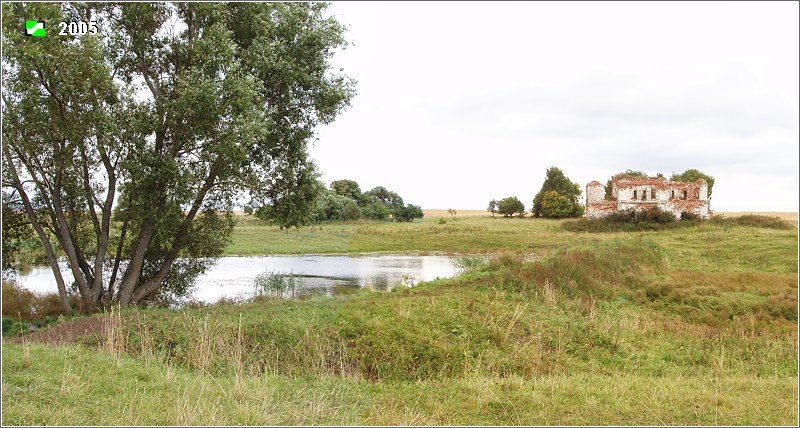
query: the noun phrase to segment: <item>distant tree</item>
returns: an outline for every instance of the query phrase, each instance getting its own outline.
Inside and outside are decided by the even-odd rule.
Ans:
[[[411,222],[415,218],[423,218],[424,214],[422,210],[418,205],[409,204],[399,209],[394,213],[395,220],[400,221]]]
[[[307,224],[315,219],[316,215],[315,209],[319,196],[326,191],[324,184],[319,181],[317,171],[313,167],[305,171],[299,171],[293,181],[296,187],[291,191],[285,191],[269,200],[258,208],[255,213],[258,218],[276,223],[282,228],[298,227]]]
[[[357,203],[361,201],[362,197],[362,193],[360,187],[357,182],[347,179],[342,179],[331,182],[330,188],[333,192],[337,194],[348,198]]]
[[[582,206],[578,200],[582,192],[580,186],[568,179],[558,167],[549,167],[546,172],[546,177],[541,189],[536,195],[533,200],[532,213],[537,217],[553,217],[557,218],[578,216],[582,214]],[[568,213],[563,213],[561,209],[544,211],[543,208],[543,196],[549,192],[555,192],[556,196],[562,197],[568,201],[570,208]],[[551,207],[555,200],[551,195]],[[558,215],[547,215],[558,213]]]
[[[487,211],[491,213],[493,218],[497,212],[497,207],[498,201],[494,199],[492,199],[489,203],[487,209]]]
[[[512,196],[512,197],[503,198],[498,202],[497,207],[498,213],[502,214],[505,217],[511,217],[516,214],[520,217],[524,216],[525,210],[524,204],[516,197]]]
[[[605,198],[610,200],[612,197],[612,185],[614,180],[621,179],[638,179],[659,178],[663,178],[663,174],[659,173],[654,177],[648,176],[648,174],[642,171],[637,171],[628,169],[624,172],[621,172],[614,175],[608,180],[604,190],[606,191]]]
[[[373,220],[384,220],[388,219],[391,214],[390,210],[387,206],[380,202],[373,202],[366,205],[364,205],[361,209],[363,217]]]
[[[343,218],[346,220],[359,220],[362,216],[362,212],[360,207],[353,201],[349,201],[345,207],[343,213]]]
[[[455,221],[457,220],[457,210],[452,208],[451,208],[447,210],[449,211],[448,212],[451,217],[452,220]]]
[[[389,190],[382,186],[378,186],[362,194],[365,202],[370,203],[379,202],[383,204],[392,212],[396,209],[404,207],[404,201],[398,194]]]
[[[575,206],[569,198],[560,194],[555,191],[549,191],[544,193],[541,199],[541,216],[547,218],[565,218],[574,216],[576,211]]]
[[[316,200],[316,210],[314,220],[318,221],[335,220],[341,220],[345,219],[345,211],[348,205],[354,203],[348,197],[340,195],[326,189],[322,189]]]
[[[709,198],[711,197],[713,184],[714,184],[714,178],[696,169],[689,169],[680,174],[675,174],[674,172],[670,178],[671,181],[692,182],[696,181],[699,179],[704,179],[708,184],[708,194]]]

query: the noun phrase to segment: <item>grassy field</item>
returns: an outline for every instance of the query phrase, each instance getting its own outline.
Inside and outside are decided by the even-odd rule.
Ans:
[[[130,309],[98,317],[97,327],[64,346],[37,344],[34,336],[3,343],[3,424],[192,425],[204,424],[545,425],[796,425],[798,421],[797,280],[797,230],[707,224],[682,229],[629,233],[578,233],[562,230],[560,221],[459,216],[454,220],[447,215],[412,223],[362,223],[321,225],[285,232],[243,216],[229,254],[315,252],[434,251],[493,254],[486,260],[471,258],[471,269],[460,276],[391,292],[364,291],[330,298],[315,296],[294,300],[264,299],[244,304],[231,303],[182,310]],[[533,252],[545,257],[537,262],[526,262],[522,255]]]

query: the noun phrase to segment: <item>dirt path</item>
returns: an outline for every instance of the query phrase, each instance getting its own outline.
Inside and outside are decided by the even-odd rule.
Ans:
[[[98,338],[104,335],[107,318],[105,315],[69,320],[53,325],[46,329],[27,333],[21,336],[5,339],[8,343],[22,344],[23,340],[28,343],[40,343],[52,345],[58,345],[79,342],[83,342],[93,337]]]

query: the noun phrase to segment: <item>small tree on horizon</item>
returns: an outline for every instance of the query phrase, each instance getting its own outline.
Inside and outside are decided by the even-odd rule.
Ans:
[[[330,185],[330,190],[335,194],[346,197],[357,203],[361,204],[362,198],[362,192],[359,185],[356,181],[347,179],[338,180],[332,181]]]
[[[525,208],[523,203],[515,196],[505,198],[501,199],[497,204],[497,211],[505,217],[513,217],[516,213],[519,217],[523,217],[525,213]]]
[[[557,218],[568,217],[576,217],[582,215],[583,211],[583,207],[578,200],[582,192],[579,185],[569,180],[559,168],[555,167],[549,167],[546,172],[546,177],[541,189],[536,195],[533,200],[533,206],[531,210],[535,217],[553,217]],[[551,209],[543,211],[543,201],[544,195],[550,192],[554,192],[555,196],[551,195],[550,200]],[[563,200],[557,200],[557,196],[563,197],[569,204],[570,208],[568,213],[564,213],[564,208],[553,209],[557,204],[560,208],[564,203]]]
[[[490,199],[487,209],[487,211],[491,213],[494,218],[496,213],[497,213],[497,209],[498,201],[494,199],[492,199],[491,201]]]
[[[688,169],[680,174],[673,173],[670,178],[670,181],[689,182],[693,182],[699,179],[703,179],[707,182],[708,186],[708,196],[710,200],[712,194],[712,190],[714,183],[714,177],[706,174],[696,169]]]

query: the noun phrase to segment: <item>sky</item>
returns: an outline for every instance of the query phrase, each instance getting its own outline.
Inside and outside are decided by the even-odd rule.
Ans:
[[[310,150],[326,182],[346,178],[356,180],[364,191],[381,184],[422,208],[486,209],[489,200],[515,195],[529,208],[545,177],[546,168],[555,165],[582,188],[590,181],[606,182],[612,174],[629,169],[669,175],[694,167],[716,178],[710,205],[713,211],[797,211],[800,131],[798,2],[333,2],[328,12],[348,27],[349,46],[335,55],[333,65],[357,81],[357,94],[350,107],[332,123],[319,128],[318,140]]]

